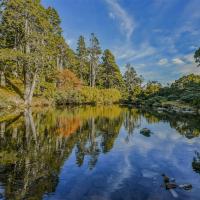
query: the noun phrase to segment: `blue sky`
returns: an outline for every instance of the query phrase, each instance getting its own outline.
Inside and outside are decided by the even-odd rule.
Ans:
[[[88,42],[90,33],[94,32],[100,40],[102,49],[110,48],[114,54],[122,72],[124,72],[126,63],[129,62],[135,67],[136,71],[140,74],[147,80],[156,80],[165,83],[173,81],[183,75],[191,73],[196,73],[200,74],[200,68],[197,68],[193,58],[194,51],[200,46],[200,0],[42,0],[44,7],[53,6],[57,10],[62,20],[63,34],[68,44],[75,50],[78,36],[83,34]]]

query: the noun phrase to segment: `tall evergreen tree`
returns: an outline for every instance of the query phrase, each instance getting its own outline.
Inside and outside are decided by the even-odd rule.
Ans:
[[[99,63],[99,57],[101,54],[101,50],[100,46],[99,41],[95,35],[94,33],[91,34],[90,43],[91,43],[90,46],[89,50],[90,66],[90,75],[89,79],[90,81],[90,85],[91,87],[95,87],[96,83],[96,79]]]
[[[198,67],[200,66],[200,47],[199,49],[195,51],[194,57],[195,61],[196,62]]]
[[[78,64],[78,73],[81,80],[87,82],[89,70],[88,65],[88,51],[86,46],[84,37],[82,36],[80,36],[77,43],[77,48]]]
[[[102,63],[100,66],[100,68],[98,78],[98,82],[101,87],[106,88],[116,88],[120,89],[122,87],[123,83],[123,78],[120,71],[118,66],[116,63],[115,58],[111,51],[108,49],[106,49],[103,54],[102,59],[103,62]]]
[[[142,77],[137,75],[136,71],[135,70],[131,65],[131,64],[128,63],[126,66],[126,70],[124,76],[124,78],[126,89],[128,93],[128,98],[131,99],[135,92],[136,94],[141,86],[142,81]]]
[[[60,26],[61,22],[61,20],[57,12],[54,8],[50,7],[48,7],[46,11],[47,13],[50,24],[52,25],[51,30],[55,36],[56,35],[61,36],[62,32],[62,30]]]
[[[50,22],[45,8],[40,5],[40,0],[35,1],[29,0],[3,0],[4,6],[1,18],[1,32],[0,36],[4,39],[3,48],[1,48],[0,57],[0,61],[2,66],[6,61],[7,67],[6,71],[16,71],[24,84],[24,100],[26,105],[30,105],[32,100],[33,95],[36,84],[40,79],[42,75],[43,76],[49,71],[53,72],[55,64],[55,60],[53,58],[56,48],[54,42],[54,38],[55,34],[51,31],[53,28]],[[12,54],[12,57],[7,56]]]

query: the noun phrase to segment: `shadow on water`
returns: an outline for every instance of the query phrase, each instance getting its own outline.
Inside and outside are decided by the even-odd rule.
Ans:
[[[199,173],[200,175],[200,153],[196,151],[195,154],[194,158],[193,159],[192,166],[195,172]]]
[[[168,122],[174,128],[182,135],[189,139],[200,135],[200,124],[198,119],[185,116],[178,116],[148,112],[135,109],[122,108],[118,106],[98,107],[80,107],[51,110],[39,110],[32,112],[32,109],[25,109],[23,113],[9,121],[0,122],[0,181],[2,198],[9,199],[42,199],[44,194],[53,193],[58,185],[61,168],[74,151],[76,166],[81,167],[85,162],[89,171],[95,168],[101,154],[106,154],[112,150],[115,142],[119,136],[122,126],[126,131],[125,141],[128,142],[135,129],[141,128],[141,119],[145,118],[150,125],[162,121]],[[199,173],[200,169],[200,160],[199,153],[196,153],[192,163],[194,170]]]

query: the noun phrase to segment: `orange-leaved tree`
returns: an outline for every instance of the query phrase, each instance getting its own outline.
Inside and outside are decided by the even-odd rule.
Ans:
[[[73,89],[77,89],[81,88],[82,84],[80,80],[78,78],[73,72],[67,69],[63,69],[65,70],[60,70],[57,76],[57,86],[59,90],[65,91]]]

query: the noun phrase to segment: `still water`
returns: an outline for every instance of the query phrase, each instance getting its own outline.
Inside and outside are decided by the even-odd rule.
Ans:
[[[200,118],[197,116],[185,116],[159,113],[119,107],[120,106],[96,107],[87,106],[85,107],[64,108],[58,109],[27,110],[9,120],[0,123],[0,199],[13,200],[41,200],[152,200],[167,200],[171,199],[192,200],[200,200]],[[176,189],[172,192],[165,189],[162,176],[160,176],[164,173],[171,178],[174,178],[177,184],[192,184],[192,190],[186,191],[182,189]],[[151,134],[144,135],[139,132],[143,128],[150,128]]]

